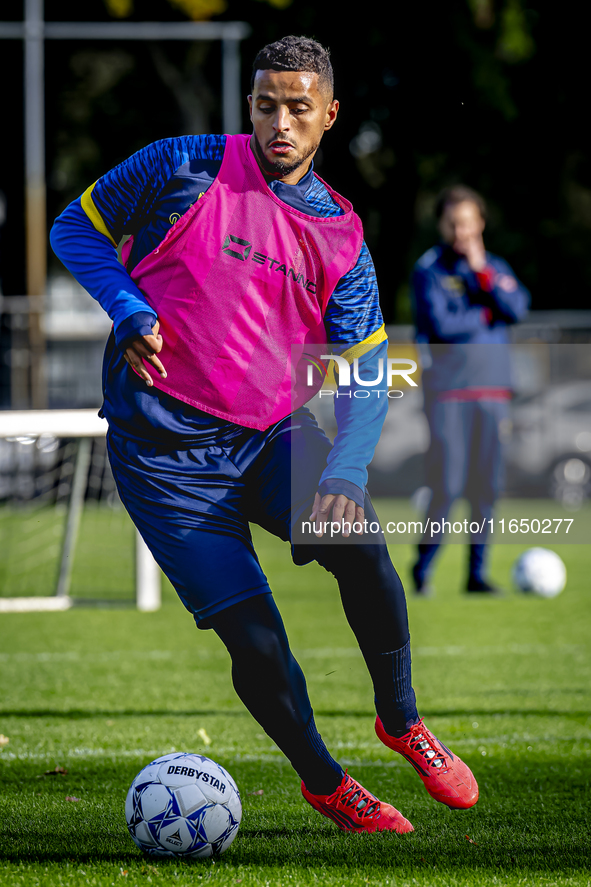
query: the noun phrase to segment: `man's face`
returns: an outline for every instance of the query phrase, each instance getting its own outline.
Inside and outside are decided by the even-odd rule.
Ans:
[[[256,72],[252,95],[248,97],[253,130],[253,150],[263,173],[268,177],[277,178],[294,185],[307,172],[310,162],[317,150],[324,132],[332,127],[338,112],[338,102],[333,100],[319,89],[318,73],[264,70]]]
[[[465,254],[467,245],[475,240],[481,240],[485,224],[477,204],[470,201],[464,201],[459,203],[446,206],[439,222],[439,228],[443,241],[453,248],[458,253]]]

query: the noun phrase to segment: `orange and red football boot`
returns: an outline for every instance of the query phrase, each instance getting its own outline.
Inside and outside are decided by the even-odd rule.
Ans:
[[[453,809],[467,809],[475,805],[479,795],[477,782],[468,766],[439,741],[425,726],[422,719],[410,728],[408,732],[400,737],[394,737],[387,734],[378,716],[375,727],[378,738],[389,748],[397,752],[407,759],[416,770],[430,795],[436,800]]]
[[[316,810],[334,821],[342,831],[366,832],[393,831],[400,833],[414,832],[413,826],[392,806],[380,801],[372,795],[345,772],[341,783],[331,795],[315,795],[307,791],[303,781],[301,787],[303,796]]]

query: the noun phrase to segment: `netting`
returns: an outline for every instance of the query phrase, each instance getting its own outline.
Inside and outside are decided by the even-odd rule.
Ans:
[[[37,437],[24,437],[13,440],[0,440],[0,597],[52,596],[56,591],[64,537],[81,439],[59,439],[47,433]],[[74,597],[88,600],[134,601],[134,529],[119,499],[108,461],[105,438],[94,438],[91,442],[88,465],[84,478],[84,502],[76,541],[71,555],[73,562],[69,593]]]

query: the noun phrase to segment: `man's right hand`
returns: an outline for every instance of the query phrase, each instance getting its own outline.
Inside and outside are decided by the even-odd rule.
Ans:
[[[486,254],[483,239],[481,234],[474,234],[461,238],[457,238],[453,245],[453,250],[467,259],[470,269],[475,272],[480,272],[486,267]]]
[[[152,329],[152,334],[138,337],[134,339],[125,351],[124,355],[125,359],[132,368],[146,383],[149,387],[153,385],[153,381],[144,364],[144,360],[155,368],[162,378],[166,378],[167,374],[165,369],[158,357],[156,356],[162,349],[163,345],[163,341],[162,337],[159,333],[159,323],[157,320]]]

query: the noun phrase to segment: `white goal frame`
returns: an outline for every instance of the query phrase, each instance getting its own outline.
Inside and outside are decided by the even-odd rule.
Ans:
[[[58,438],[74,438],[78,440],[78,446],[66,520],[66,526],[62,544],[58,577],[53,595],[49,596],[4,598],[0,596],[0,613],[23,612],[59,611],[68,609],[76,604],[76,599],[69,594],[76,541],[83,507],[89,466],[92,439],[107,436],[107,422],[98,416],[96,409],[0,411],[0,438],[8,440],[33,439],[48,435]],[[160,570],[144,541],[136,529],[135,560],[135,597],[137,609],[144,612],[151,612],[159,609],[161,604],[161,577]]]

